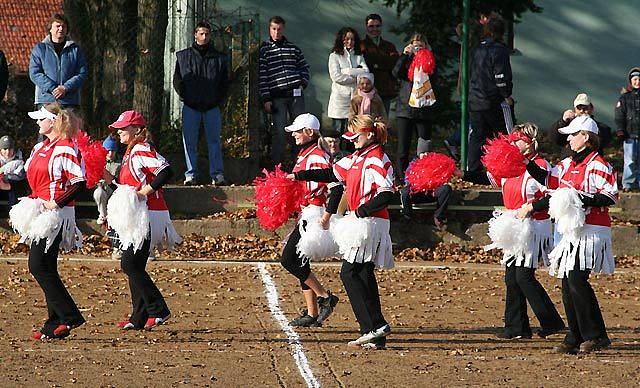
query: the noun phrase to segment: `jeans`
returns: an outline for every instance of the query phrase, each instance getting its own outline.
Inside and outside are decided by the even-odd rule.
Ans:
[[[209,163],[209,172],[212,179],[218,175],[223,173],[223,164],[221,146],[221,116],[220,109],[216,107],[204,112],[199,111],[183,105],[182,115],[183,125],[183,141],[187,170],[185,173],[185,178],[196,178],[197,174],[198,156],[197,152],[200,124],[203,123],[207,144]]]
[[[299,115],[305,113],[305,106],[304,95],[297,97],[290,97],[274,98],[272,102],[272,118],[273,126],[271,132],[271,158],[274,165],[280,164],[283,160],[283,155],[286,148],[287,138],[294,140],[289,134],[285,132],[284,128],[288,125]],[[295,160],[296,152],[295,147],[292,145],[292,159]]]
[[[631,138],[624,141],[623,147],[624,157],[624,161],[622,183],[623,189],[637,188],[640,181],[638,165],[638,159],[640,148],[638,142],[638,138]]]

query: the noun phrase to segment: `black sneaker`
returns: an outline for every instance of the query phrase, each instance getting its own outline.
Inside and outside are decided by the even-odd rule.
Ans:
[[[573,345],[567,344],[563,342],[561,344],[557,346],[553,349],[556,353],[567,354],[577,354],[578,352],[578,347]]]
[[[606,337],[607,336],[592,340],[588,340],[584,342],[580,345],[579,350],[582,353],[587,353],[604,349],[608,348],[611,344],[610,338]]]
[[[322,323],[318,321],[316,317],[313,317],[309,315],[305,312],[304,314],[297,318],[293,320],[289,323],[291,326],[298,327],[321,327]]]
[[[546,329],[543,328],[537,331],[536,330],[536,335],[541,338],[546,338],[550,336],[561,332],[565,330],[565,327],[560,327],[562,328]]]
[[[324,298],[322,297],[318,297],[317,300],[319,308],[319,314],[317,318],[317,322],[321,324],[323,322],[331,315],[335,307],[339,301],[339,298],[334,295],[328,290],[328,297]]]
[[[496,334],[496,338],[503,340],[515,340],[530,339],[533,337],[530,335],[512,335],[507,333],[503,331]]]

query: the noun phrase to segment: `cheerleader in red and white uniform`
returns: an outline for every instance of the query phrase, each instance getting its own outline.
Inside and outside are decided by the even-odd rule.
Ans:
[[[514,339],[531,338],[532,333],[527,312],[527,300],[540,323],[541,328],[537,333],[540,337],[545,338],[564,329],[565,325],[554,304],[543,287],[535,277],[536,269],[541,263],[548,267],[549,262],[548,255],[553,247],[552,227],[550,218],[546,210],[522,214],[531,217],[531,233],[529,247],[521,254],[516,255],[505,252],[502,263],[505,267],[506,298],[504,319],[505,323],[504,331],[496,336],[502,339]],[[462,179],[476,183],[488,184],[501,189],[504,205],[507,210],[518,211],[524,204],[530,204],[544,197],[545,187],[534,179],[526,171],[519,177],[496,179],[489,173],[467,171]],[[538,154],[537,132],[539,128],[531,123],[515,125],[509,139],[526,157],[542,169],[550,171],[551,165]]]
[[[169,165],[148,141],[145,118],[137,111],[126,111],[109,127],[117,132],[122,143],[127,145],[118,180],[118,184],[131,186],[137,190],[137,195],[145,199],[149,214],[149,233],[139,249],[131,245],[123,250],[121,261],[121,268],[128,275],[132,302],[132,313],[128,319],[117,324],[123,330],[136,329],[150,329],[167,321],[170,316],[170,311],[163,296],[145,269],[150,253],[156,248],[171,248],[181,241],[172,224],[161,187],[171,178],[172,173]]]
[[[597,123],[588,116],[578,116],[566,127],[558,129],[561,133],[569,135],[568,141],[573,154],[554,167],[549,174],[532,161],[526,167],[531,176],[551,190],[560,188],[569,187],[576,189],[582,202],[585,215],[584,226],[579,233],[577,240],[570,240],[565,235],[550,255],[550,273],[562,279],[562,288],[563,302],[568,323],[569,331],[561,345],[555,348],[556,352],[564,353],[589,352],[609,347],[611,342],[608,336],[597,298],[588,280],[591,272],[613,273],[615,265],[612,252],[611,233],[611,220],[607,209],[618,201],[618,192],[616,174],[611,166],[598,152],[599,140]],[[526,204],[523,208],[523,212],[538,211],[548,207],[550,197],[547,196],[534,204]]]
[[[22,236],[24,241],[29,239],[30,245],[28,265],[30,271],[44,292],[49,316],[43,327],[31,336],[35,339],[60,339],[70,335],[70,330],[83,324],[85,320],[74,301],[63,284],[57,270],[57,263],[59,248],[69,251],[81,247],[82,237],[75,223],[74,199],[86,186],[83,169],[79,160],[77,148],[72,140],[78,130],[79,119],[72,113],[62,109],[58,103],[46,105],[37,111],[28,113],[30,117],[37,120],[40,134],[44,136],[44,140],[36,145],[25,165],[27,179],[32,191],[30,198],[40,200],[50,219],[38,218],[34,221],[43,227],[42,223],[48,223],[46,232],[37,236]],[[16,214],[15,217],[24,217],[24,214]],[[15,206],[16,209],[27,202]],[[12,221],[16,218],[12,215]]]
[[[374,120],[370,115],[357,115],[349,121],[348,131],[342,136],[354,143],[356,151],[352,154],[341,159],[333,166],[333,170],[317,170],[306,175],[297,174],[296,179],[331,182],[337,180],[344,185],[350,214],[345,217],[363,218],[367,226],[367,236],[360,246],[353,247],[344,252],[341,273],[341,277],[360,328],[361,337],[348,343],[352,346],[362,346],[368,348],[381,349],[385,347],[386,337],[392,329],[383,316],[374,267],[390,268],[394,266],[391,239],[389,233],[390,222],[387,207],[394,197],[394,174],[392,164],[382,147],[387,142],[387,131],[384,123]],[[363,232],[351,230],[354,234]]]

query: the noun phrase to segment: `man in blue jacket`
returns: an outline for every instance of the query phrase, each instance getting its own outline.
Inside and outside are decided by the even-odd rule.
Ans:
[[[216,50],[211,42],[211,26],[205,22],[199,22],[194,30],[195,41],[192,46],[176,53],[177,59],[173,79],[174,88],[184,104],[182,112],[183,130],[183,141],[187,168],[184,185],[192,185],[196,183],[198,159],[197,149],[200,124],[203,123],[207,144],[209,160],[209,171],[212,185],[220,185],[224,183],[222,152],[221,147],[221,115],[220,108],[223,104],[229,87],[228,61],[226,56]]]
[[[67,37],[69,24],[67,18],[61,14],[54,14],[48,24],[49,33],[42,42],[36,44],[32,51],[29,66],[29,77],[35,85],[35,98],[34,103],[37,107],[49,103],[58,102],[64,107],[77,107],[80,103],[80,90],[87,77],[88,70],[85,56],[79,46],[73,41]]]

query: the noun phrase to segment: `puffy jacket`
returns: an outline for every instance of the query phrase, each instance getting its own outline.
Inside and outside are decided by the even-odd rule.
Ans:
[[[615,122],[617,131],[623,131],[626,137],[632,135],[636,136],[640,135],[640,89],[632,89],[632,90],[625,92],[619,99],[616,105],[615,112]],[[635,71],[640,71],[640,68],[636,67],[629,70],[629,75]]]
[[[394,77],[400,81],[400,88],[396,105],[396,117],[422,120],[426,120],[433,110],[432,106],[420,108],[414,108],[409,105],[409,100],[413,86],[413,82],[409,80],[408,75],[409,68],[413,59],[413,55],[407,55],[403,53],[398,59],[392,73]],[[431,74],[430,78],[433,82],[433,77]]]
[[[331,90],[328,107],[328,118],[343,119],[348,118],[351,100],[356,91],[357,74],[369,72],[369,70],[362,56],[345,50],[343,54],[337,54],[332,52],[329,56],[328,65],[329,74],[332,81]]]
[[[87,77],[88,70],[86,59],[81,49],[74,41],[68,39],[59,57],[48,35],[42,42],[36,44],[31,53],[29,68],[29,77],[35,85],[35,104],[53,103],[57,101],[52,94],[53,89],[63,84],[67,91],[61,99],[57,100],[61,105],[80,105],[80,90]]]
[[[218,51],[211,45],[201,54],[194,43],[192,47],[176,52],[177,60],[173,80],[174,89],[188,107],[203,112],[207,111],[222,104],[226,96],[229,86],[228,61],[226,56]]]
[[[509,49],[503,43],[487,38],[482,41],[471,53],[469,72],[469,110],[476,111],[488,110],[498,106],[504,99],[511,96],[513,87],[512,80],[512,74],[509,56]]]
[[[380,37],[378,46],[368,35],[361,42],[361,51],[368,66],[374,76],[376,88],[382,98],[390,98],[394,97],[398,94],[397,89],[397,83],[392,74],[392,71],[399,55],[394,44],[381,38]]]

